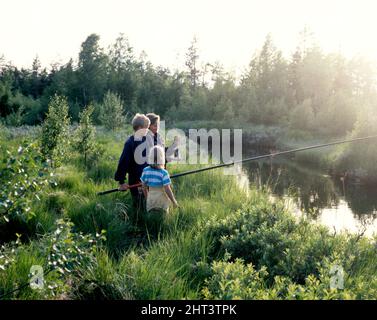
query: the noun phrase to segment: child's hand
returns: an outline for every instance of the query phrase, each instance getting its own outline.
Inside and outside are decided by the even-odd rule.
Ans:
[[[174,202],[173,205],[174,208],[179,208],[179,206],[178,202]]]

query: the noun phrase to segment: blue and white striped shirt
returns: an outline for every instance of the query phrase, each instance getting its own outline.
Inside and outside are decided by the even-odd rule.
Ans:
[[[160,187],[165,186],[171,184],[171,182],[169,174],[167,170],[163,169],[154,169],[149,166],[143,169],[142,175],[140,179],[145,185],[152,187]]]

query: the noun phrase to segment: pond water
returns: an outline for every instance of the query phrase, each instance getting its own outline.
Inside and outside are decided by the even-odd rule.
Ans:
[[[330,177],[325,169],[309,167],[299,163],[293,159],[285,159],[282,157],[279,159],[275,158],[271,160],[244,163],[242,167],[243,171],[247,174],[250,182],[258,186],[268,186],[272,192],[274,196],[284,199],[298,214],[304,214],[308,215],[318,222],[327,226],[332,230],[338,232],[347,230],[354,233],[363,233],[371,237],[377,230],[377,187],[345,183],[342,178]]]
[[[377,233],[377,186],[370,186],[348,183],[341,178],[330,176],[328,168],[315,167],[311,164],[305,164],[296,160],[294,154],[283,156],[278,156],[271,159],[247,162],[242,164],[242,173],[239,177],[240,185],[251,184],[264,188],[268,186],[273,196],[284,200],[296,215],[307,215],[317,222],[327,226],[330,230],[338,233],[344,231],[371,236]],[[243,159],[274,152],[274,142],[270,143],[259,143],[242,145]],[[231,154],[233,154],[234,144],[230,140]],[[212,147],[210,142],[209,148],[210,155]],[[200,145],[199,140],[194,142]]]

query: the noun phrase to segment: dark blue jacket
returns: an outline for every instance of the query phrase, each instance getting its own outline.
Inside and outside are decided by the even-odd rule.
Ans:
[[[143,169],[148,165],[146,162],[143,164],[137,164],[134,157],[134,154],[136,147],[146,141],[144,136],[140,141],[134,139],[134,137],[132,134],[125,143],[124,148],[118,163],[118,167],[114,179],[122,185],[125,181],[127,173],[128,175],[128,184],[132,185],[140,182],[140,178],[142,174]],[[137,188],[130,189],[132,193],[137,192]],[[146,148],[142,154],[145,158],[146,154]]]

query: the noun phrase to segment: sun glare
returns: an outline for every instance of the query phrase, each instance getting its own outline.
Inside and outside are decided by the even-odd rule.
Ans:
[[[145,51],[153,63],[173,67],[182,67],[185,51],[194,35],[198,37],[201,56],[204,61],[221,61],[227,68],[242,68],[249,62],[253,52],[261,46],[267,33],[271,33],[277,47],[287,55],[291,54],[298,44],[300,31],[306,26],[313,32],[317,42],[324,51],[339,52],[348,57],[360,54],[373,59],[377,58],[377,43],[373,40],[377,27],[377,21],[374,17],[376,6],[375,1],[335,1],[301,1],[297,0],[277,1],[247,1],[243,0],[227,1],[175,1],[171,0],[153,1],[149,0],[135,1],[110,0],[106,1],[55,1],[39,0],[31,2],[24,0],[2,1],[2,11],[10,13],[2,15],[0,22],[0,37],[1,43],[13,44],[1,47],[0,53],[17,65],[29,66],[34,56],[38,54],[43,63],[47,65],[55,61],[65,62],[71,57],[76,57],[82,42],[90,33],[98,33],[104,46],[110,45],[121,31],[127,36],[137,52]]]

